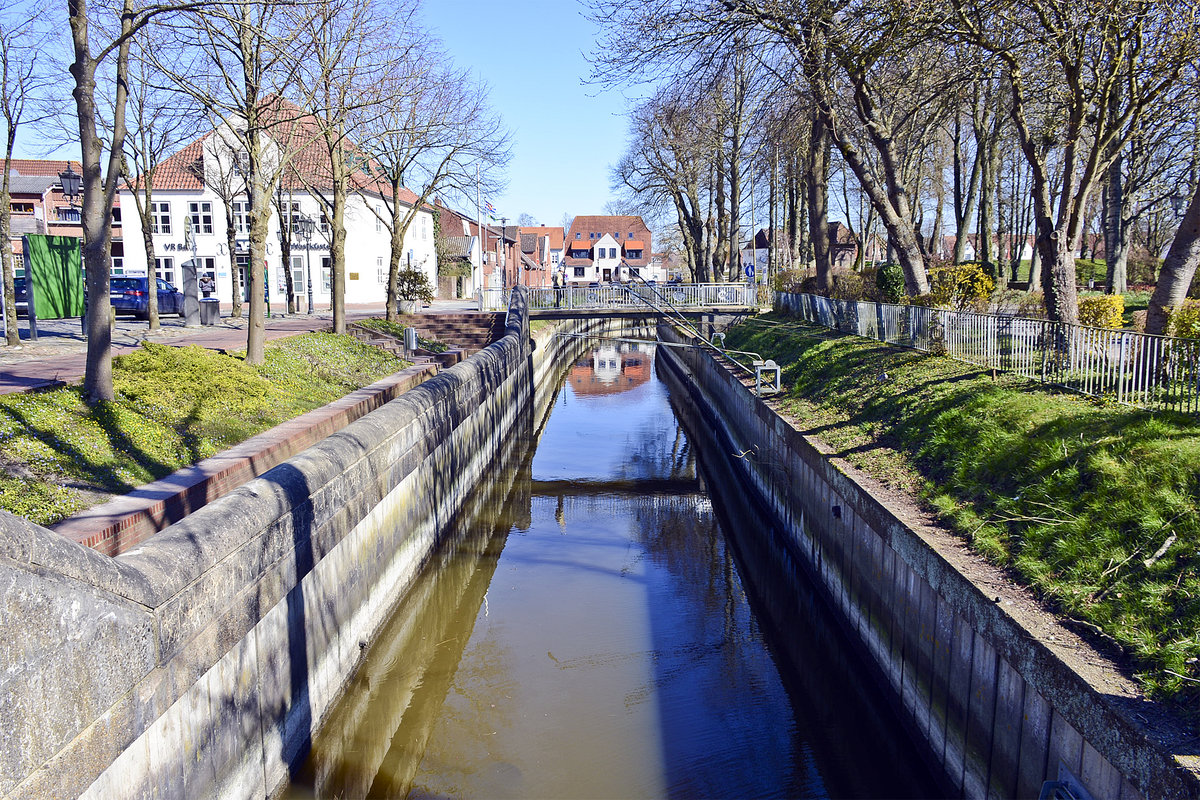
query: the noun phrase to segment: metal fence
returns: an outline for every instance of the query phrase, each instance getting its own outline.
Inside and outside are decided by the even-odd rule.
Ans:
[[[983,367],[1012,372],[1041,382],[1143,408],[1200,414],[1200,340],[1148,335],[1130,331],[1095,328],[1027,318],[960,312],[916,306],[837,300],[809,294],[778,293],[775,307],[825,327],[935,354],[940,354]]]
[[[754,306],[757,302],[755,286],[737,283],[714,283],[710,284],[662,284],[653,287],[643,284],[610,284],[598,286],[572,286],[556,290],[552,288],[529,288],[529,309],[562,309],[573,310],[659,307],[669,305],[675,308],[740,307]],[[487,289],[480,292],[480,310],[505,310],[508,306],[509,289]]]

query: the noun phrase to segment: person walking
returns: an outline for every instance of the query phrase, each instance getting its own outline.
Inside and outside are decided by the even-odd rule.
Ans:
[[[552,283],[554,298],[555,308],[561,308],[562,290],[562,276],[558,270],[552,270]]]

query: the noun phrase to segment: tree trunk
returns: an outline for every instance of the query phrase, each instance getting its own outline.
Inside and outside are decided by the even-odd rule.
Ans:
[[[85,0],[69,0],[68,8],[74,58],[69,69],[74,79],[73,93],[79,125],[83,195],[81,209],[85,274],[90,304],[86,318],[87,350],[83,390],[88,403],[112,401],[115,397],[112,378],[111,330],[107,310],[109,292],[112,206],[125,136],[125,109],[129,50],[133,16],[132,0],[124,0],[121,18],[121,43],[118,47],[114,73],[116,89],[112,111],[112,136],[106,182],[101,166],[103,143],[96,128],[98,116],[95,100],[97,62],[91,57],[88,35],[87,6]]]
[[[272,187],[265,185],[263,179],[261,141],[257,124],[248,124],[245,141],[249,155],[250,170],[249,187],[249,255],[247,268],[248,306],[246,364],[261,365],[265,359],[265,285],[266,245],[271,208]],[[258,110],[256,103],[252,113],[256,114]]]
[[[243,312],[242,308],[244,291],[237,264],[236,251],[236,240],[237,234],[235,217],[231,200],[223,203],[225,208],[226,228],[226,243],[229,261],[229,271],[231,276],[232,294],[231,300],[232,304],[231,317],[240,318]],[[280,221],[281,226],[290,223],[282,217]]]
[[[5,333],[7,346],[14,347],[20,345],[15,305],[14,267],[11,238],[10,164],[15,140],[16,128],[10,124],[7,137],[6,150],[3,166],[3,175],[0,179],[0,268],[2,272],[3,307],[5,311]]]
[[[833,289],[831,250],[828,215],[828,182],[831,142],[829,131],[819,113],[814,112],[812,116],[807,180],[808,188],[808,209],[809,231],[813,247],[818,290],[827,293]]]
[[[148,282],[147,313],[149,330],[156,330],[160,327],[156,280],[157,278],[152,226],[153,218],[152,193],[153,171],[148,171],[142,177],[142,199],[137,208],[141,222],[143,244],[146,258]]]
[[[1146,333],[1166,334],[1170,311],[1180,306],[1184,301],[1200,261],[1200,186],[1198,186],[1181,223],[1162,266],[1155,289],[1150,299],[1147,316]]]

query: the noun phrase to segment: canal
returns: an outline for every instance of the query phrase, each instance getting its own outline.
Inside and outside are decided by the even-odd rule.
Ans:
[[[311,755],[293,778],[287,797],[614,797],[925,797],[939,794],[938,785],[820,601],[722,461],[728,457],[707,433],[668,369],[656,369],[653,346],[609,342],[579,357],[567,371],[544,427],[531,423],[464,512],[434,559],[366,653],[357,675],[313,742]]]

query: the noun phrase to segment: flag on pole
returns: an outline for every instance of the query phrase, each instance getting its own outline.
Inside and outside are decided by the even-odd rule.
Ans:
[[[484,208],[489,217],[494,220],[495,218],[495,209],[493,205],[490,201],[485,201]]]

